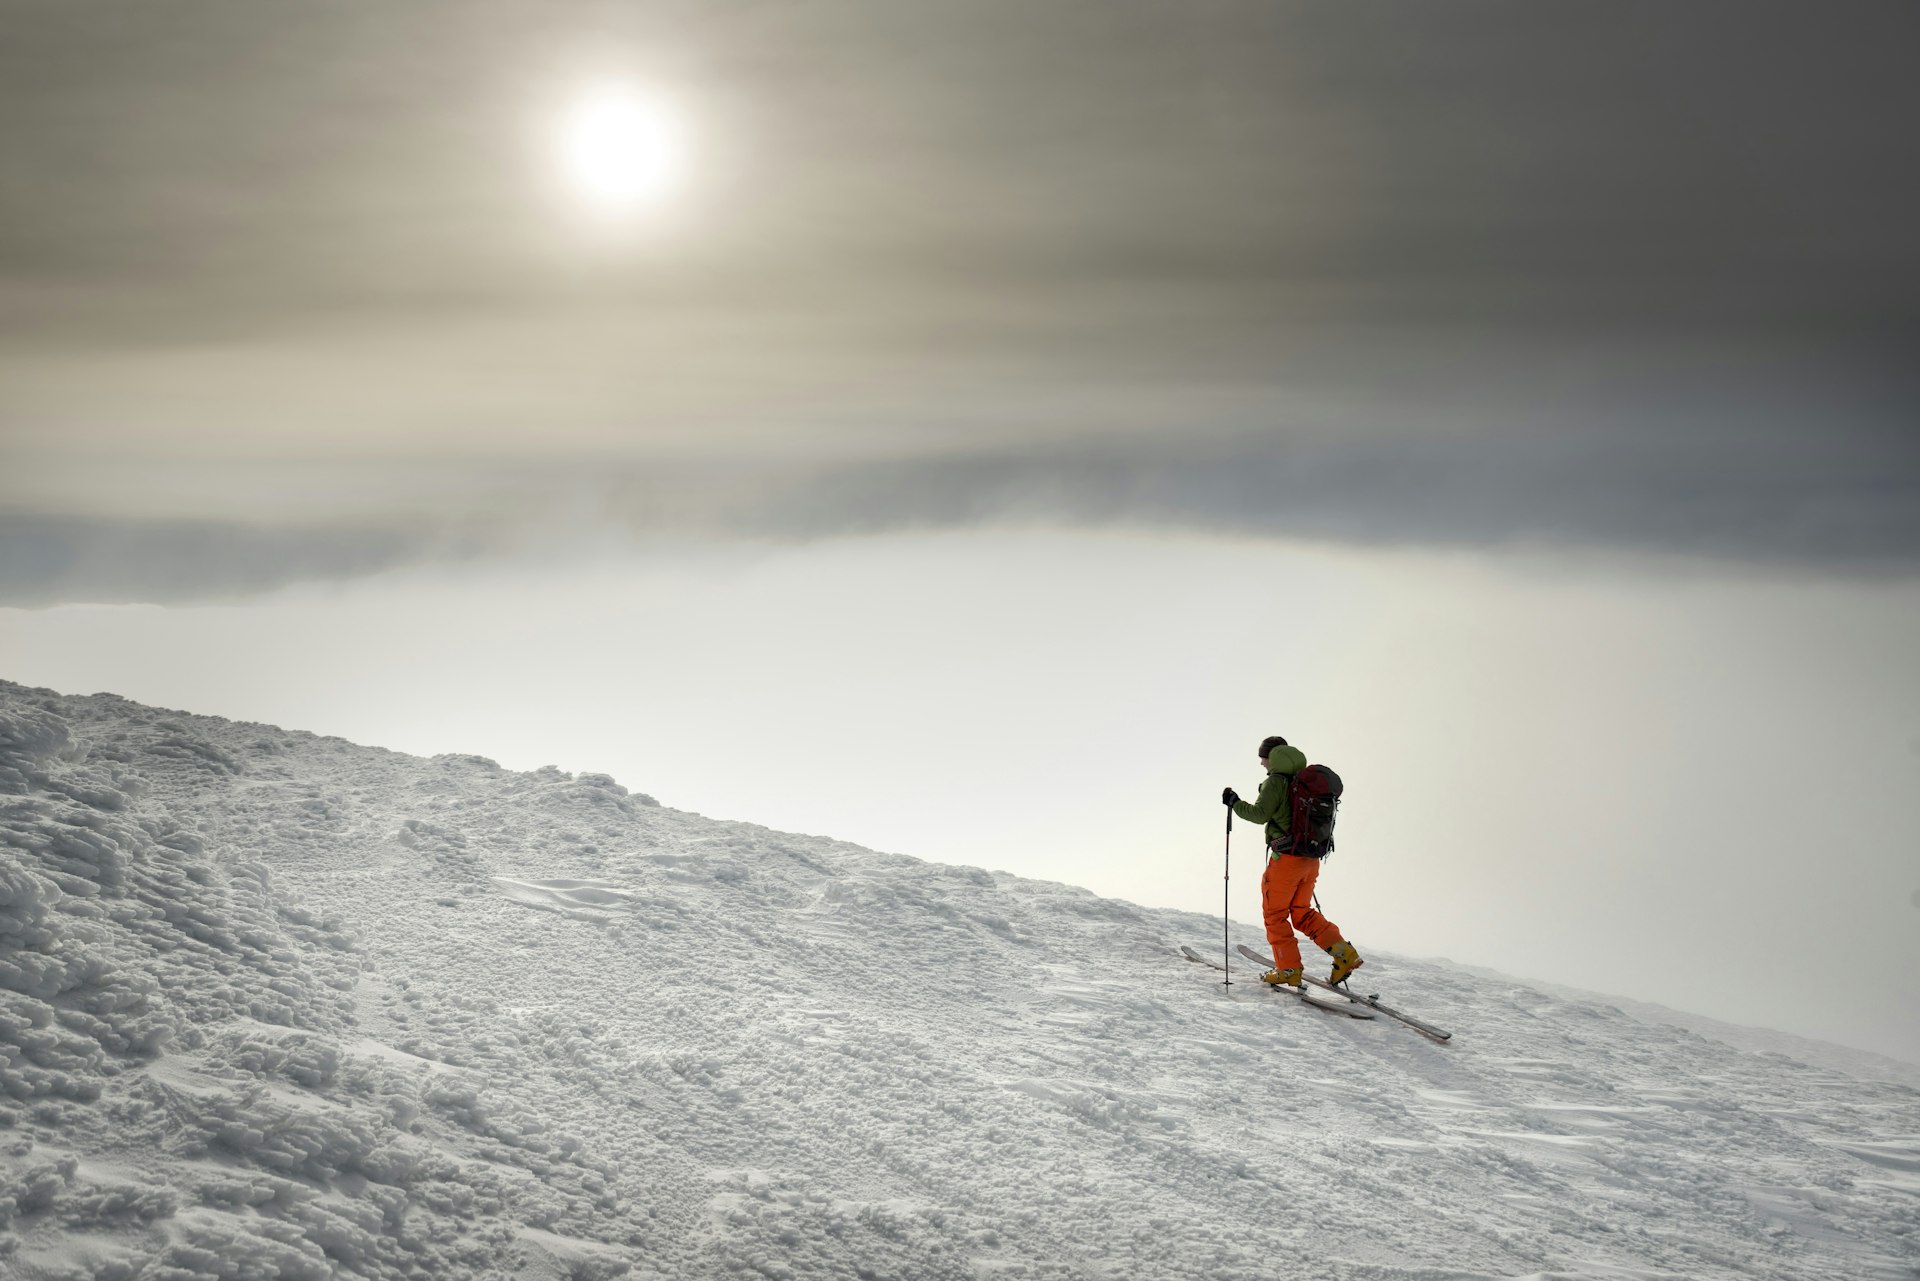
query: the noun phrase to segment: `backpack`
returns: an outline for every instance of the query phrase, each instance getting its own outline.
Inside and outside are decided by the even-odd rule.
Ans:
[[[1325,765],[1311,764],[1289,778],[1290,828],[1284,840],[1274,842],[1276,853],[1289,853],[1308,858],[1324,858],[1334,850],[1333,832],[1343,785],[1338,775]]]

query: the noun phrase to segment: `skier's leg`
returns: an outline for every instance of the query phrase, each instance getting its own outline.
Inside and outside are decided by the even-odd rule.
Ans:
[[[1301,967],[1302,961],[1289,916],[1294,890],[1285,865],[1290,862],[1305,862],[1284,857],[1269,859],[1262,877],[1262,899],[1263,915],[1275,967],[1282,970]]]
[[[1296,883],[1291,900],[1290,921],[1333,957],[1334,964],[1329,974],[1329,982],[1340,983],[1364,962],[1353,945],[1344,939],[1338,927],[1313,907],[1313,892],[1319,868],[1319,860],[1300,860],[1309,864]]]
[[[1314,891],[1320,866],[1319,859],[1298,859],[1305,866],[1293,891],[1290,904],[1290,923],[1324,950],[1329,951],[1342,939],[1340,929],[1313,906]]]

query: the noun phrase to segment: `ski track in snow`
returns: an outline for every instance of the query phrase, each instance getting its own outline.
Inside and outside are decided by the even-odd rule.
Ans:
[[[0,1273],[40,1278],[598,1277],[1327,1279],[1920,1277],[1920,1073],[1886,1061],[1851,1072],[1733,1046],[1611,1005],[1370,948],[1361,986],[1456,1033],[1441,1047],[1393,1021],[1333,1018],[1261,989],[1248,965],[1230,990],[1178,947],[1218,948],[1219,921],[1098,898],[1087,891],[673,812],[601,775],[506,771],[478,757],[414,758],[330,738],[0,684]]]

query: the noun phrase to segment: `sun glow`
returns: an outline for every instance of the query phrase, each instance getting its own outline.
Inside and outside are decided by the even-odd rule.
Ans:
[[[624,86],[603,86],[579,95],[563,115],[559,136],[559,157],[562,173],[571,189],[597,211],[613,213],[635,211],[658,203],[679,185],[684,167],[684,130],[678,113],[666,102]]]

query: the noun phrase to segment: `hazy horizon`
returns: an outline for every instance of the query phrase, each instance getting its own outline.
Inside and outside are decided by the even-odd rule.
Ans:
[[[1323,874],[1322,904],[1363,947],[1436,956],[1920,1060],[1920,1006],[1906,978],[1920,963],[1920,822],[1906,800],[1920,771],[1920,709],[1909,656],[1920,649],[1920,598],[1901,584],[1856,585],[1451,555],[1388,553],[1155,533],[1027,532],[879,536],[804,547],[714,546],[457,571],[410,571],[219,606],[0,610],[7,678],[325,733],[412,753],[479,753],[515,768],[603,772],[676,808],[1078,885],[1152,906],[1221,911],[1222,785],[1256,786],[1255,744],[1281,732],[1347,779],[1340,849]],[[1289,629],[1283,604],[1244,591],[1248,580],[1278,568],[1319,606],[1315,628]],[[1233,916],[1258,919],[1259,834],[1235,828]]]
[[[711,3],[499,0],[283,8],[236,0],[0,4],[0,677],[335,732],[361,741],[611,772],[678,805],[1207,911],[1219,787],[1252,785],[1251,744],[1280,731],[1353,776],[1350,844],[1328,874],[1358,938],[1653,1000],[1680,976],[1705,1013],[1919,1054],[1920,875],[1911,805],[1920,759],[1920,180],[1911,163],[1920,11],[1903,2],[1808,8],[1622,3],[1320,6],[1283,0]]]

